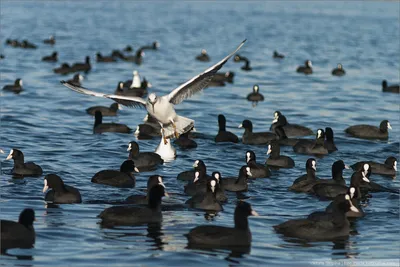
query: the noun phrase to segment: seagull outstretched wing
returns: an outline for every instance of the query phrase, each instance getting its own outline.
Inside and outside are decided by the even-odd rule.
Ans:
[[[89,90],[85,88],[65,81],[61,81],[61,85],[62,84],[67,87],[74,91],[82,94],[94,96],[99,97],[108,98],[113,100],[123,105],[130,107],[139,107],[144,108],[146,105],[146,101],[143,99],[139,97],[127,96],[123,96],[110,94],[106,94]]]
[[[187,98],[200,91],[206,87],[212,78],[215,74],[243,45],[246,41],[245,39],[236,49],[236,50],[214,65],[206,70],[202,73],[194,77],[181,85],[172,91],[168,96],[169,102],[176,105],[180,103]]]

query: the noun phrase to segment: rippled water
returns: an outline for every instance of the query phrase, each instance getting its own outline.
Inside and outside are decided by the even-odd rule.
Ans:
[[[2,265],[20,264],[32,266],[101,266],[112,263],[116,266],[144,265],[195,266],[209,264],[213,266],[242,265],[306,265],[321,261],[389,259],[399,259],[399,196],[386,193],[375,193],[365,208],[366,216],[355,223],[355,233],[344,243],[321,242],[305,244],[289,243],[274,232],[272,226],[286,220],[300,217],[325,207],[329,203],[317,201],[314,197],[287,191],[288,186],[303,173],[307,156],[294,154],[290,147],[282,148],[281,153],[293,157],[297,166],[293,169],[275,171],[270,179],[262,179],[251,182],[247,200],[262,217],[249,219],[253,240],[250,254],[239,255],[226,251],[199,251],[186,249],[187,242],[183,234],[199,224],[231,225],[236,196],[231,194],[223,212],[208,222],[201,211],[184,210],[164,212],[162,227],[126,227],[115,230],[101,229],[96,217],[107,205],[101,203],[123,199],[145,187],[149,173],[137,174],[137,189],[118,189],[90,183],[93,173],[106,168],[117,168],[127,157],[126,149],[128,142],[135,139],[133,135],[112,134],[92,135],[93,118],[84,112],[87,107],[100,104],[109,105],[111,101],[77,94],[60,85],[58,81],[65,78],[50,71],[62,62],[81,62],[87,54],[93,58],[97,51],[107,54],[114,49],[123,49],[128,43],[136,47],[158,40],[162,45],[159,51],[147,51],[143,65],[138,67],[130,63],[93,64],[92,71],[85,77],[84,86],[112,93],[118,81],[130,79],[135,68],[153,84],[155,92],[164,93],[211,65],[193,60],[202,48],[206,48],[215,63],[247,38],[247,42],[239,53],[251,59],[252,72],[240,71],[240,64],[229,61],[223,69],[236,72],[235,81],[224,88],[210,88],[179,105],[178,113],[196,120],[196,129],[205,136],[196,140],[199,148],[187,151],[177,150],[179,158],[154,172],[165,177],[165,183],[172,197],[165,202],[182,203],[188,198],[183,195],[183,183],[176,180],[177,173],[189,169],[195,159],[203,159],[210,171],[218,170],[225,176],[235,175],[244,161],[244,151],[253,149],[262,163],[265,159],[266,147],[251,147],[241,144],[215,144],[212,139],[217,131],[217,114],[222,113],[227,116],[229,130],[241,136],[243,132],[236,127],[246,118],[252,119],[256,131],[268,130],[274,110],[281,110],[291,122],[307,125],[313,129],[329,127],[334,129],[338,151],[318,160],[318,177],[330,177],[331,163],[342,158],[347,165],[366,158],[382,162],[390,155],[398,156],[400,131],[398,95],[381,93],[381,80],[386,79],[391,83],[399,82],[399,2],[318,3],[314,2],[192,2],[176,3],[120,1],[98,3],[94,1],[44,2],[1,1],[1,51],[6,57],[1,63],[1,86],[11,83],[18,77],[23,78],[25,91],[18,95],[3,93],[1,97],[1,147],[7,152],[12,148],[21,148],[27,161],[34,161],[42,166],[45,173],[58,173],[66,183],[81,189],[83,204],[46,207],[42,193],[43,179],[27,178],[23,180],[12,179],[9,173],[13,162],[1,161],[1,218],[16,220],[22,208],[33,207],[37,215],[35,248],[29,250],[15,249],[8,251],[12,256],[1,256]],[[388,119],[393,127],[388,141],[366,141],[345,137],[343,130],[350,125],[362,123],[377,125],[382,119]],[[124,108],[113,121],[122,122],[134,129],[145,115],[144,111]],[[3,46],[6,38],[27,39],[39,45],[38,50],[24,50]],[[254,107],[244,99],[257,82],[266,100]],[[306,76],[295,73],[296,67],[307,59],[313,60],[314,74]],[[371,179],[383,185],[399,188],[399,181],[373,175]],[[59,51],[59,63],[40,62],[41,57],[49,54],[54,50]],[[340,78],[331,76],[330,72],[340,61],[348,74]],[[153,151],[160,140],[139,141],[142,151]],[[40,42],[51,34],[56,34],[57,43],[53,48]],[[283,61],[275,61],[270,57],[275,49],[287,55]],[[343,173],[349,183],[351,171]]]

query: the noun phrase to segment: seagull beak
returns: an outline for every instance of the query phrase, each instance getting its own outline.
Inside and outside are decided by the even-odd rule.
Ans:
[[[139,173],[139,170],[136,166],[134,169],[135,172]]]
[[[48,189],[49,188],[47,184],[47,180],[45,178],[44,182],[43,193],[45,193]]]
[[[155,113],[154,108],[154,103],[151,103],[153,112],[153,115]]]
[[[239,128],[243,128],[243,125],[241,124],[237,127]]]
[[[259,214],[254,210],[252,210],[251,213],[252,216],[259,216]]]

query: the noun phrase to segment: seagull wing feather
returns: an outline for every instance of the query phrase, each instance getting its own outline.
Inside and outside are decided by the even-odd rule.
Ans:
[[[144,108],[146,105],[146,101],[143,99],[139,97],[127,96],[123,96],[110,94],[106,94],[89,90],[83,87],[72,84],[71,82],[61,81],[61,85],[62,84],[67,87],[74,91],[82,94],[94,96],[99,97],[108,98],[113,100],[123,105],[130,107],[139,107]]]
[[[181,103],[182,101],[205,88],[211,80],[217,71],[221,69],[224,64],[243,46],[246,41],[245,39],[236,49],[236,50],[214,65],[206,70],[202,73],[194,77],[186,82],[182,84],[171,92],[171,93],[167,95],[170,103],[175,104],[175,105]]]

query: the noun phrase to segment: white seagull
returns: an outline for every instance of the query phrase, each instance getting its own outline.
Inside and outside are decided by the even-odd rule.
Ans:
[[[83,87],[75,85],[69,82],[61,81],[62,84],[71,89],[79,93],[100,97],[109,98],[123,105],[131,107],[145,107],[150,115],[158,121],[162,128],[165,143],[167,143],[167,138],[177,137],[181,134],[191,130],[194,126],[194,121],[188,118],[177,115],[173,106],[180,103],[187,98],[200,91],[208,85],[212,78],[233,55],[242,47],[246,40],[244,40],[236,49],[236,50],[214,65],[203,72],[177,87],[168,94],[163,96],[158,96],[154,93],[149,94],[147,101],[139,97],[108,94],[101,93],[89,90]]]

